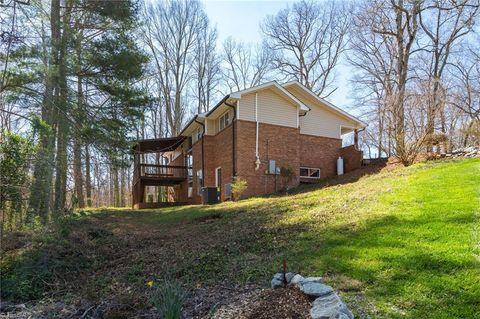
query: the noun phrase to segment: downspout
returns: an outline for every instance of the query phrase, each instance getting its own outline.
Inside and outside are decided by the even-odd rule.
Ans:
[[[235,121],[237,117],[236,116],[236,109],[235,105],[227,103],[228,96],[227,95],[227,99],[226,98],[224,104],[232,108],[233,112],[232,127],[232,168],[233,178],[237,177],[236,176],[236,158],[235,153],[236,155],[235,135]]]
[[[202,163],[202,175],[201,186],[203,189],[204,185],[204,173],[205,175],[204,166],[204,158],[205,160],[204,153],[204,141],[205,125],[204,123],[197,121],[196,117],[194,121],[201,125],[202,127],[202,139],[201,143]]]
[[[256,142],[255,157],[256,155],[255,166],[256,164],[255,170],[258,170],[261,163],[259,156],[259,150],[258,152],[259,144],[259,131],[258,112],[258,93],[255,93],[255,112],[256,132]]]

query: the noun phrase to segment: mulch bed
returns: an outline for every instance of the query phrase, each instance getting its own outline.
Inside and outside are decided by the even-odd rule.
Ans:
[[[297,319],[310,318],[309,314],[311,306],[311,303],[307,296],[296,288],[292,287],[277,289],[259,289],[240,295],[230,303],[222,305],[213,315],[211,318],[218,319],[228,319],[232,318],[245,319],[268,319],[272,318],[285,319]]]

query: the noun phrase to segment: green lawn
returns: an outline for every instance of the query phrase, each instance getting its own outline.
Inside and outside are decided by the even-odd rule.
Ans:
[[[92,299],[102,298],[127,286],[141,293],[145,290],[145,282],[173,276],[191,287],[214,286],[218,284],[255,282],[267,285],[272,273],[279,270],[283,257],[287,259],[289,270],[308,275],[320,275],[341,294],[358,317],[385,318],[480,318],[480,159],[469,159],[422,163],[406,168],[387,169],[377,174],[366,176],[354,182],[317,189],[306,189],[293,195],[251,199],[207,207],[193,206],[141,211],[117,210],[87,212],[69,222],[62,246],[63,251],[75,251],[72,261],[81,253],[86,265],[74,273],[79,280],[96,279],[85,286],[90,289],[75,292]],[[101,234],[85,238],[80,236],[93,230]],[[87,245],[90,250],[87,255],[78,245]],[[75,280],[65,275],[62,280]]]

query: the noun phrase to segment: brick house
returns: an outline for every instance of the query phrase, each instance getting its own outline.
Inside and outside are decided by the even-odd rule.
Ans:
[[[312,182],[337,174],[337,159],[342,156],[345,173],[361,166],[362,152],[357,149],[358,131],[366,127],[366,124],[328,102],[320,98],[300,83],[295,81],[281,85],[274,81],[227,95],[214,107],[206,113],[196,115],[176,137],[138,141],[135,147],[135,167],[133,191],[133,201],[135,208],[154,207],[167,203],[202,203],[202,187],[218,187],[220,201],[231,199],[230,185],[235,178],[241,178],[247,181],[247,188],[242,197],[270,194],[284,187],[284,180],[278,173],[279,168],[288,167],[296,175],[290,180],[291,187],[303,182]],[[145,198],[145,186],[163,186],[164,194],[156,203],[149,203]],[[346,147],[342,147],[342,135],[354,132],[354,144]],[[155,164],[147,164],[152,152],[155,154]]]

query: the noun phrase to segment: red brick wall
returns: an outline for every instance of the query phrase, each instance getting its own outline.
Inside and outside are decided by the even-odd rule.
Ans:
[[[354,145],[351,145],[340,149],[340,153],[344,160],[345,173],[361,167],[361,165],[363,157],[363,152],[356,149]]]
[[[278,167],[287,166],[291,167],[295,176],[290,186],[298,185],[300,166],[321,168],[321,178],[336,176],[336,161],[339,156],[344,156],[347,172],[360,166],[361,153],[351,148],[341,148],[341,139],[313,136],[301,134],[299,129],[260,123],[259,128],[259,154],[261,163],[259,169],[255,170],[255,156],[256,126],[255,122],[235,120],[236,140],[236,170],[237,176],[246,180],[248,186],[242,197],[255,196],[269,194],[284,188],[282,177],[266,174],[268,167],[268,160],[275,160]],[[207,135],[203,137],[204,141],[205,160],[204,171],[204,186],[215,187],[215,169],[220,166],[222,173],[221,190],[221,200],[225,200],[224,185],[232,182],[233,173],[232,162],[232,124],[214,136]],[[198,140],[192,147],[193,165],[193,197],[187,200],[191,203],[201,203],[202,200],[197,191],[198,187],[197,170],[202,169],[202,140]],[[184,197],[187,194],[185,189]]]
[[[320,177],[322,178],[331,177],[336,175],[336,162],[340,154],[340,150],[342,143],[341,139],[339,139],[301,134],[300,141],[301,139],[300,154],[300,166],[305,167],[320,168]]]
[[[215,171],[219,166],[221,169],[221,200],[225,200],[224,185],[232,182],[233,173],[232,156],[232,124],[215,135],[206,135],[203,137],[204,141],[205,162],[204,167],[204,187],[215,187]],[[201,203],[202,199],[198,194],[197,189],[199,188],[197,176],[197,170],[202,169],[202,153],[201,149],[202,145],[202,140],[198,140],[192,147],[193,165],[193,173],[194,177],[193,186],[193,198],[189,200],[192,203]]]
[[[236,151],[237,157],[237,175],[247,181],[248,185],[243,197],[274,193],[275,189],[279,190],[283,187],[282,178],[278,176],[265,174],[268,169],[268,160],[275,160],[278,167],[287,166],[291,167],[294,171],[295,175],[292,185],[298,185],[299,159],[299,129],[260,123],[259,126],[259,155],[261,163],[259,169],[255,170],[256,122],[244,121],[237,121],[237,147]]]

